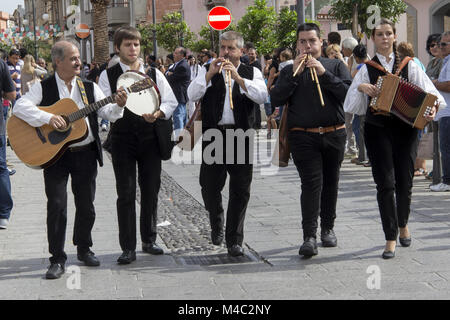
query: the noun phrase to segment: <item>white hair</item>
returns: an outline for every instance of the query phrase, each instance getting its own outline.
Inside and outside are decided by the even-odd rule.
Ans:
[[[353,51],[353,49],[358,45],[358,41],[355,38],[351,37],[347,37],[349,38],[345,38],[342,42],[342,48],[345,49],[343,48],[349,49]]]

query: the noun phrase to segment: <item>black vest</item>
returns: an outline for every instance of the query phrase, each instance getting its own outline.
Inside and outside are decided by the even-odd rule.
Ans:
[[[202,126],[204,130],[211,128],[217,128],[218,123],[222,118],[226,92],[225,83],[224,79],[221,73],[218,73],[211,78],[212,86],[208,88],[201,102]],[[246,129],[253,128],[255,120],[255,103],[246,96],[240,93],[240,86],[235,82],[232,90],[233,106],[233,112],[236,128]],[[238,74],[243,78],[253,80],[253,67],[251,67],[241,63],[238,70]],[[205,66],[208,71],[209,69],[209,64]]]
[[[44,107],[53,105],[55,103],[60,100],[55,74],[41,82],[42,90],[42,100],[40,106]],[[97,159],[100,166],[103,166],[103,160],[101,144],[98,128],[98,117],[97,112],[93,112],[88,115],[89,125],[96,143]],[[88,100],[89,104],[94,103],[95,101],[94,90],[94,86],[92,82],[84,80],[83,82]],[[79,90],[77,85],[71,89],[74,90]]]
[[[133,113],[126,108],[124,108],[124,113],[122,118],[115,121],[111,129],[112,134],[120,133],[135,132],[145,132],[149,134],[153,134],[154,132],[153,124],[148,122],[144,120],[144,118]],[[124,73],[120,64],[118,63],[112,67],[107,69],[107,74],[112,94],[115,94],[117,90],[117,82],[119,77]],[[155,71],[150,68],[148,74],[156,84],[156,76]]]
[[[368,107],[365,121],[375,125],[384,127],[385,126],[392,121],[391,117],[397,119],[400,121],[397,117],[393,116],[377,115],[374,114],[370,107]],[[379,76],[387,75],[379,69],[375,68],[368,64],[366,64],[370,81],[371,84],[375,85],[377,81]],[[408,66],[405,66],[400,73],[400,76],[405,79],[409,79],[408,76]],[[393,67],[392,73],[395,73],[398,67],[396,60]],[[376,55],[372,60],[373,61],[381,65],[381,63]],[[370,105],[371,98],[370,96],[368,104]]]

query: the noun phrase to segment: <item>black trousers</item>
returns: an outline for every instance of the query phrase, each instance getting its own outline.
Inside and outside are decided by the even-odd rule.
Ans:
[[[345,129],[341,129],[337,131],[323,134],[298,131],[290,131],[288,137],[289,144],[293,159],[299,173],[301,181],[301,194],[300,199],[302,214],[303,238],[312,237],[316,238],[318,223],[317,221],[320,214],[321,222],[320,224],[322,229],[333,229],[336,216],[336,207],[338,191],[339,175],[342,162],[344,158],[346,135]]]
[[[141,193],[140,229],[141,237],[141,241],[145,243],[155,243],[157,235],[157,213],[158,195],[160,187],[161,163],[161,159],[159,155],[157,139],[154,132],[142,134],[138,131],[134,132],[112,134],[112,160],[116,181],[116,188],[118,197],[117,202],[117,208],[119,228],[119,237],[121,249],[135,251],[136,245],[136,164],[138,169],[138,181]]]
[[[252,147],[250,149],[250,140],[253,139],[253,134],[240,148],[236,138],[231,145],[234,150],[234,157],[229,157],[227,162],[227,155],[231,153],[226,145],[233,141],[227,137],[225,131],[222,130],[223,144],[217,144],[218,150],[216,149],[211,152],[211,144],[216,140],[208,141],[203,140],[202,149],[203,151],[202,162],[200,170],[200,183],[202,195],[206,209],[209,213],[211,226],[211,230],[223,230],[224,222],[224,212],[221,192],[225,184],[228,172],[230,177],[229,190],[229,197],[226,220],[225,239],[227,247],[237,244],[242,246],[244,235],[244,225],[245,215],[250,195],[250,187],[252,179],[253,169],[250,159],[253,155]],[[217,156],[220,160],[213,163],[206,158],[210,156]],[[238,161],[238,155],[246,157]],[[223,152],[223,157],[217,152]],[[229,134],[235,131],[229,130]]]
[[[377,199],[386,241],[392,241],[396,240],[399,227],[403,228],[407,225],[409,217],[413,182],[414,169],[414,165],[417,153],[418,139],[418,133],[417,129],[413,128],[392,116],[386,122],[385,127],[380,127],[367,122],[366,121],[364,133],[368,156],[372,166],[372,172],[377,190]]]
[[[91,143],[92,148],[85,151],[72,152],[68,149],[61,158],[54,164],[44,170],[44,175],[45,191],[47,198],[47,233],[49,245],[50,259],[50,263],[65,263],[67,256],[64,250],[67,220],[67,185],[69,174],[71,177],[71,184],[76,209],[73,236],[73,242],[77,247],[78,254],[87,252],[92,245],[92,240],[91,233],[95,219],[94,199],[95,197],[97,168],[96,151]]]

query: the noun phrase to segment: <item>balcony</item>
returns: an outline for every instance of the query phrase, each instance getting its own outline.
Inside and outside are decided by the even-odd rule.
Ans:
[[[107,11],[107,16],[108,26],[129,25],[130,21],[130,10],[129,3],[123,2],[125,3],[115,3],[108,6]],[[84,23],[88,24],[89,26],[93,27],[92,19],[93,15],[93,9],[85,12]]]

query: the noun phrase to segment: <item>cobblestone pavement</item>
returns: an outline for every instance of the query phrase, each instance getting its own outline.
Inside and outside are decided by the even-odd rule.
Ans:
[[[271,172],[263,161],[255,165],[251,197],[245,221],[245,258],[234,260],[227,258],[225,248],[213,246],[209,243],[209,222],[203,206],[198,180],[199,164],[175,164],[170,161],[164,162],[159,207],[159,236],[157,242],[165,249],[166,255],[154,256],[140,252],[139,234],[137,261],[130,265],[120,266],[115,262],[120,253],[115,203],[116,199],[115,180],[110,160],[105,156],[105,166],[99,169],[95,204],[97,216],[93,232],[94,251],[102,263],[98,268],[84,267],[76,258],[76,249],[71,242],[74,218],[73,198],[69,189],[68,223],[66,240],[67,264],[70,272],[61,279],[53,281],[42,279],[48,265],[48,246],[46,236],[46,202],[43,186],[42,171],[26,168],[8,148],[8,159],[18,172],[11,177],[14,205],[9,228],[0,232],[0,299],[218,299],[448,299],[450,295],[450,218],[449,211],[450,193],[431,193],[427,187],[429,182],[422,177],[415,178],[410,224],[413,240],[411,248],[397,247],[395,259],[386,261],[380,257],[385,244],[375,197],[375,189],[369,168],[352,165],[347,158],[342,167],[335,229],[338,239],[338,248],[319,248],[319,255],[309,259],[302,259],[297,252],[302,239],[299,198],[300,182],[294,165]],[[259,137],[262,143],[258,153],[265,153],[267,142],[263,130]],[[228,189],[223,192],[225,206],[228,198]]]

